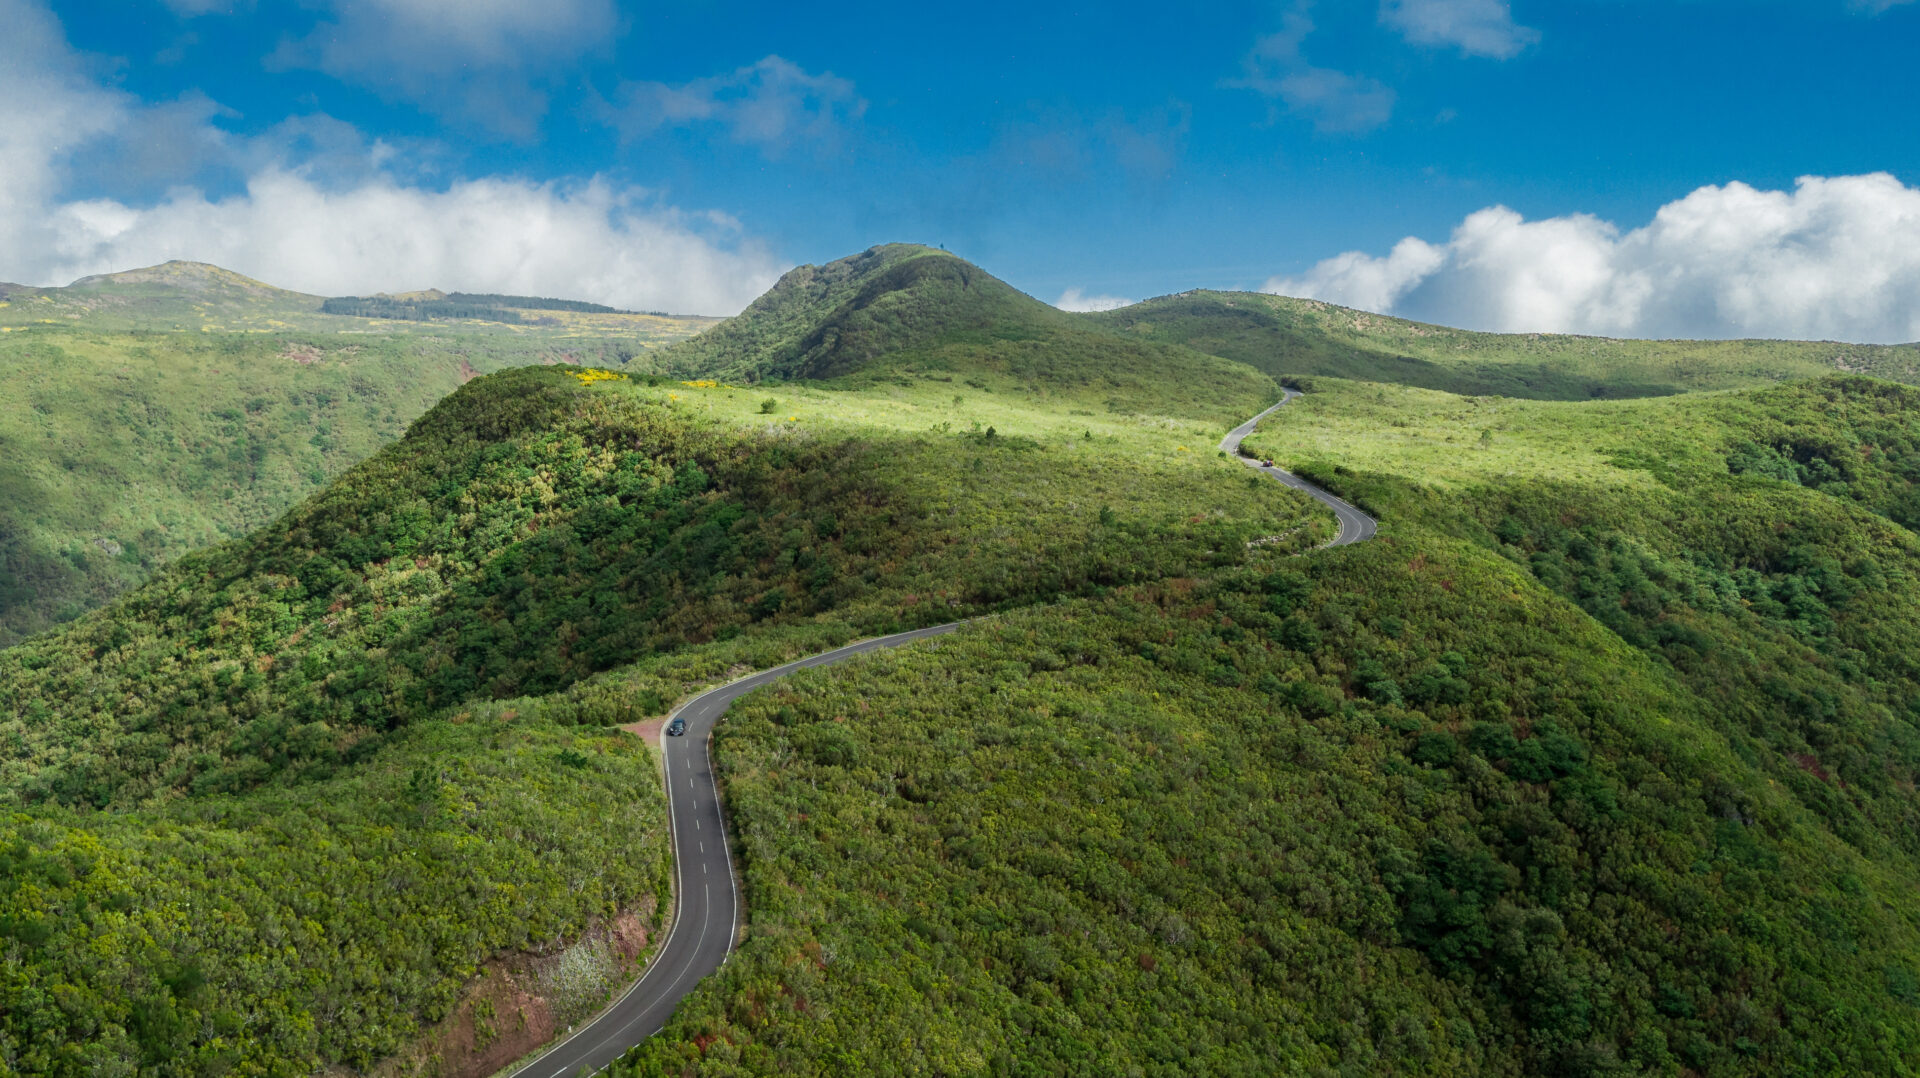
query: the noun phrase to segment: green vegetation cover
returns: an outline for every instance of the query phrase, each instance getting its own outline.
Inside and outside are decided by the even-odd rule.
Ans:
[[[1492,334],[1412,322],[1315,301],[1255,293],[1227,293],[1202,290],[1154,299],[1109,312],[1079,316],[1139,340],[1174,343],[1243,362],[1277,377],[1318,375],[1431,388],[1457,393],[1565,400],[1654,396],[1851,372],[1906,382],[1920,382],[1920,345],[1885,346],[1783,341],[1644,341],[1555,334]]]
[[[387,296],[329,298],[320,305],[321,313],[355,317],[421,321],[472,319],[517,324],[527,320],[520,311],[559,311],[589,314],[629,314],[608,306],[580,301],[508,295],[430,292],[406,299]],[[530,319],[538,324],[553,324],[551,319]]]
[[[663,350],[659,358],[668,368],[695,377],[747,381],[833,378],[850,385],[954,378],[976,388],[1027,394],[1082,397],[1111,411],[1205,415],[1220,422],[1236,415],[1230,408],[1274,394],[1268,382],[1243,365],[1175,346],[1136,342],[1099,329],[1021,293],[973,265],[943,251],[911,245],[887,245],[822,266],[796,268],[739,316],[707,333]]]
[[[1652,399],[1590,400],[1684,386],[1762,383],[1828,368],[1663,345],[1489,342],[1484,365],[1429,357],[1445,378],[1520,379],[1535,401],[1317,376],[1294,362],[1252,368],[1042,307],[943,252],[894,246],[793,275],[732,324],[623,368],[523,367],[472,380],[322,491],[251,534],[178,559],[106,607],[1,652],[0,1061],[18,1073],[291,1073],[371,1065],[462,1004],[465,979],[505,952],[565,953],[622,910],[656,919],[666,876],[656,756],[613,726],[655,716],[697,688],[869,634],[977,616],[961,633],[790,679],[743,700],[715,740],[749,904],[742,951],[616,1074],[1902,1074],[1920,1054],[1920,670],[1913,657],[1920,584],[1920,391],[1857,375]],[[1380,516],[1379,540],[1328,551],[1329,515],[1212,450],[1227,427],[1273,402],[1275,373],[1308,388],[1247,442]]]
[[[646,749],[604,728],[654,715],[696,685],[866,634],[1237,564],[1252,549],[1305,550],[1328,533],[1301,498],[1202,451],[1219,428],[1160,416],[1058,413],[1031,403],[941,384],[871,394],[785,386],[779,394],[531,366],[475,380],[435,407],[400,440],[253,536],[180,559],[115,604],[0,654],[0,773],[18,825],[10,935],[17,959],[0,1008],[0,1044],[48,1073],[81,1073],[102,1058],[196,1060],[186,1070],[307,1071],[326,1064],[367,1065],[457,1006],[459,981],[503,949],[559,946],[653,890],[658,864],[643,857],[581,896],[574,853],[542,870],[571,896],[529,929],[501,929],[520,907],[487,896],[519,896],[527,832],[513,815],[487,822],[518,795],[484,777],[522,775],[548,842],[592,854],[663,834],[659,800],[609,788],[540,787],[539,768],[605,770],[624,783],[653,765]],[[402,857],[432,837],[389,829],[446,784],[458,827],[484,838],[461,864],[481,913],[464,899],[433,915],[355,896],[351,879],[327,883],[324,906],[304,896],[331,872],[299,851],[317,845],[354,860]],[[89,957],[146,937],[134,910],[164,909],[177,929],[139,954],[168,954],[193,932],[206,937],[188,974],[161,963],[124,1006],[119,972]],[[380,976],[341,971],[273,933],[293,913],[318,909],[315,925]],[[232,928],[210,934],[208,894],[227,894],[223,881],[243,865],[258,894]],[[193,843],[212,851],[176,865],[150,837],[208,820],[228,829]],[[312,1031],[343,1014],[386,1015],[376,1029]],[[74,984],[84,1006],[71,1012],[43,994],[46,984]],[[251,979],[259,938],[292,950]],[[323,801],[336,836],[306,818]],[[256,995],[274,1000],[273,1018],[242,1004]],[[415,884],[427,903],[452,879]]]
[[[319,314],[320,299],[280,290],[207,265],[173,264],[83,281],[63,290],[8,287],[0,301],[0,648],[78,615],[148,578],[157,567],[184,553],[253,531],[402,433],[408,423],[469,378],[511,366],[549,363],[646,367],[648,346],[687,335],[701,324],[654,318],[560,312],[554,317],[589,319],[599,327],[589,336],[577,325],[487,327],[469,323],[431,333]]]

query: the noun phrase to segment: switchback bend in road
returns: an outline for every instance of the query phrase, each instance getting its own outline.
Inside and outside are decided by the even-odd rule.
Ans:
[[[742,899],[729,851],[725,819],[715,782],[710,735],[734,700],[797,670],[834,664],[863,653],[895,647],[952,632],[964,623],[956,622],[862,641],[763,671],[695,696],[674,713],[687,722],[685,736],[661,738],[676,876],[676,908],[671,928],[643,975],[608,1010],[511,1074],[513,1078],[562,1078],[603,1068],[663,1028],[680,1001],[728,958],[739,936]],[[1329,545],[1346,545],[1373,537],[1376,522],[1349,504],[1290,473],[1247,460],[1247,464],[1327,505],[1339,517],[1340,533]],[[1220,448],[1236,455],[1241,441],[1261,420],[1300,394],[1288,389],[1282,401],[1229,433]]]
[[[1290,487],[1304,492],[1333,511],[1339,523],[1338,535],[1325,546],[1343,546],[1374,538],[1378,523],[1370,516],[1329,492],[1291,473],[1276,467],[1268,467],[1253,459],[1240,456],[1240,446],[1243,439],[1254,431],[1259,422],[1302,394],[1298,391],[1284,388],[1282,400],[1230,432],[1219,445],[1220,449],[1240,459],[1249,466]]]

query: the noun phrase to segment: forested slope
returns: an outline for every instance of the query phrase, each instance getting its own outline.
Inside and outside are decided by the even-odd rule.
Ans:
[[[433,403],[478,373],[562,358],[564,353],[501,339],[117,333],[51,330],[0,336],[0,648],[98,605],[146,578],[174,557],[257,529],[400,434]],[[574,352],[563,358],[601,360],[599,354]]]
[[[670,386],[567,368],[522,368],[475,380],[436,406],[400,440],[254,536],[183,558],[112,605],[0,654],[0,774],[13,815],[0,920],[15,958],[0,989],[0,1055],[36,1073],[81,1074],[109,1060],[165,1061],[186,1073],[307,1071],[328,1063],[366,1066],[461,1006],[462,983],[488,958],[519,948],[571,956],[584,932],[620,912],[657,913],[662,820],[650,753],[605,727],[655,715],[693,686],[870,633],[1238,564],[1257,538],[1275,550],[1306,550],[1327,531],[1304,500],[1178,443],[1204,434],[1133,416],[1062,419],[984,396],[969,430],[928,422],[919,404],[840,391],[790,392],[770,419],[761,396],[713,386]],[[611,972],[595,966],[580,1005],[604,996]]]
[[[473,379],[386,447],[252,534],[181,558],[106,607],[0,653],[0,1073],[294,1073],[371,1065],[447,1015],[492,1032],[517,1019],[461,993],[482,964],[514,951],[543,954],[556,1013],[585,1014],[619,979],[595,932],[623,913],[655,928],[666,874],[654,756],[612,725],[655,716],[695,688],[872,633],[994,614],[937,643],[810,673],[744,700],[716,740],[750,908],[744,949],[619,1074],[1904,1074],[1920,1051],[1920,668],[1912,657],[1920,592],[1920,391],[1860,377],[1636,401],[1527,401],[1315,377],[1248,442],[1381,516],[1378,541],[1321,551],[1332,522],[1309,502],[1211,451],[1225,427],[1273,402],[1268,375],[1042,306],[944,253],[896,246],[793,274],[737,322],[660,354],[678,373],[528,366]],[[1696,354],[1572,352],[1521,378],[1530,344],[1459,338],[1434,375],[1581,397],[1790,376],[1818,349]]]
[[[320,298],[279,289],[211,265],[178,262],[81,280],[65,288],[0,287],[0,648],[95,608],[183,553],[250,533],[398,435],[433,403],[476,375],[518,365],[568,363],[650,368],[644,358],[650,346],[690,335],[710,322],[582,311],[590,305],[494,296],[463,297],[475,303],[547,303],[542,326],[466,322],[429,326],[322,314]]]
[[[1851,846],[1716,731],[1710,703],[1497,555],[1460,540],[1406,536],[1002,618],[931,646],[803,676],[744,703],[718,735],[753,910],[746,945],[734,962],[615,1074],[1061,1073],[1068,1074],[1733,1074],[1896,1073],[1920,1046],[1912,863]]]
[[[0,701],[14,718],[0,771],[8,799],[98,805],[133,803],[166,791],[244,789],[275,771],[320,768],[364,738],[464,700],[549,692],[587,675],[659,651],[831,613],[863,631],[923,622],[1123,581],[1192,571],[1250,538],[1280,530],[1273,509],[1300,503],[1247,487],[1225,462],[1205,474],[1164,476],[1071,441],[1053,451],[1022,437],[961,434],[891,440],[822,435],[785,423],[742,437],[672,392],[548,368],[522,368],[470,383],[416,423],[405,438],[249,539],[186,558],[111,609],[0,654]],[[1048,506],[1036,493],[1075,498],[1073,475],[1094,487],[1132,484],[1144,511],[1159,496],[1175,507],[1119,517],[1096,503]],[[1189,521],[1177,506],[1206,507]]]
[[[616,1074],[1237,1073],[1756,1075],[1905,1072],[1920,1046],[1920,847],[1915,846],[1914,616],[1920,547],[1902,525],[1920,469],[1916,390],[1845,378],[1750,393],[1583,405],[1473,398],[1324,379],[1265,426],[1250,447],[1319,477],[1382,515],[1381,539],[1296,561],[1285,557],[1004,618],[925,648],[806,675],[746,703],[718,734],[754,910],[743,955]]]

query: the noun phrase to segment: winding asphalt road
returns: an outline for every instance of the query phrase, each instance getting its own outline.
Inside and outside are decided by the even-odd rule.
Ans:
[[[763,671],[695,696],[673,714],[688,723],[684,736],[662,738],[676,875],[677,908],[669,933],[641,978],[610,1008],[513,1074],[514,1078],[552,1078],[599,1070],[660,1030],[681,1001],[700,981],[720,967],[736,945],[740,926],[741,898],[728,848],[725,822],[714,780],[710,736],[732,701],[797,670],[834,664],[857,655],[950,633],[964,624],[957,622],[862,641]]]
[[[1240,446],[1243,439],[1254,431],[1259,422],[1302,394],[1298,391],[1283,388],[1284,399],[1230,432],[1220,444],[1220,449],[1242,460],[1246,464],[1288,486],[1306,493],[1333,511],[1338,519],[1339,533],[1325,546],[1343,546],[1374,538],[1377,528],[1377,521],[1336,496],[1303,479],[1277,467],[1267,467],[1254,458],[1240,456]]]
[[[662,738],[676,875],[677,907],[670,931],[643,975],[605,1012],[512,1073],[512,1078],[558,1078],[599,1070],[662,1029],[681,1000],[727,960],[739,937],[742,902],[727,842],[726,825],[715,782],[711,753],[711,733],[734,700],[797,670],[837,663],[858,655],[951,633],[965,623],[957,622],[862,641],[763,671],[695,696],[673,714],[688,723],[685,736]],[[1340,533],[1330,545],[1347,545],[1373,536],[1376,522],[1343,501],[1286,471],[1246,463],[1329,506],[1340,519]],[[1282,401],[1229,433],[1220,448],[1236,455],[1241,441],[1265,417],[1300,394],[1288,389]]]

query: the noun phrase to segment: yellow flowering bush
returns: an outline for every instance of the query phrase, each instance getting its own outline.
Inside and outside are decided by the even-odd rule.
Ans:
[[[579,380],[582,385],[589,385],[599,382],[615,380],[628,380],[626,375],[603,370],[593,369],[587,370],[568,372],[574,377]]]

